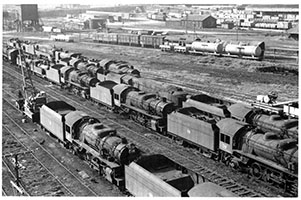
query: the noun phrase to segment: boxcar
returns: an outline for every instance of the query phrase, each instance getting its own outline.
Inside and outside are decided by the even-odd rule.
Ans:
[[[141,35],[140,38],[140,43],[142,47],[148,47],[159,48],[159,46],[163,44],[164,36],[159,36],[145,35]]]
[[[106,43],[117,44],[118,42],[118,38],[116,33],[105,33],[103,39],[104,42]]]
[[[140,43],[140,35],[130,34],[123,33],[125,34],[119,33],[118,36],[118,44],[123,44],[133,46],[138,46]]]
[[[219,130],[214,119],[204,116],[201,111],[193,107],[185,107],[187,108],[182,108],[169,114],[167,124],[168,122],[168,133],[175,136],[193,143],[194,144],[199,147],[205,147],[210,152],[214,152],[217,150],[219,143]]]
[[[145,156],[141,158],[136,162],[132,162],[129,166],[125,166],[125,171],[126,187],[130,193],[136,196],[144,197],[148,196],[169,197],[176,197],[187,196],[187,191],[191,189],[195,185],[192,179],[189,174],[185,174],[177,168],[177,164],[162,155],[151,155],[149,156]]]
[[[72,106],[62,101],[56,101],[54,102],[50,102],[44,105],[40,108],[40,123],[42,127],[55,136],[61,141],[63,142],[66,140],[65,135],[65,128],[64,124],[65,120],[65,115],[66,115],[72,111],[73,111],[77,110]]]
[[[112,108],[113,106],[114,108],[113,90],[112,88],[116,85],[117,85],[115,82],[111,81],[103,81],[105,82],[101,82],[97,83],[95,87],[90,87],[90,97],[95,101],[99,103],[104,104]]]

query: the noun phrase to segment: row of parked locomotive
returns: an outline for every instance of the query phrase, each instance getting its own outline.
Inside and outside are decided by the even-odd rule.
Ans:
[[[40,121],[38,122],[42,129],[55,138],[74,154],[89,163],[89,166],[94,169],[107,180],[117,186],[122,190],[126,190],[135,196],[176,196],[180,197],[185,196],[195,197],[216,196],[237,196],[237,195],[217,185],[208,182],[200,175],[190,172],[185,172],[186,169],[162,155],[153,154],[147,155],[139,151],[133,143],[128,143],[126,138],[119,136],[116,130],[102,123],[97,119],[85,113],[62,101],[53,101],[43,105],[40,109]],[[154,163],[154,160],[159,161]]]
[[[247,169],[254,177],[288,186],[296,186],[298,177],[297,173],[298,165],[297,145],[298,141],[298,120],[282,116],[267,114],[257,109],[245,105],[228,102],[202,94],[185,98],[187,93],[177,90],[172,92],[178,92],[178,95],[172,96],[177,100],[173,102],[169,99],[163,97],[159,98],[158,97],[158,87],[147,88],[157,93],[151,93],[142,91],[132,85],[137,77],[126,74],[102,73],[101,72],[93,75],[88,73],[86,75],[94,80],[85,85],[89,93],[88,97],[98,103],[106,106],[117,112],[129,115],[133,119],[147,127],[162,133],[166,134],[200,149],[203,154],[230,165],[234,168],[238,168]],[[61,64],[63,68],[70,69],[79,74],[84,70],[79,70],[81,64],[87,68],[93,64],[92,66],[101,67],[100,71],[107,68],[111,62],[107,60],[100,62],[85,60],[71,57],[65,64]],[[74,84],[76,80],[75,78],[64,78],[68,85]],[[66,70],[61,70],[57,77],[66,77]],[[77,85],[81,86],[82,82],[83,79],[77,79]],[[164,87],[168,91],[178,89],[171,87]],[[154,81],[148,80],[149,84],[158,85]],[[46,78],[53,82],[51,77],[46,73]],[[174,103],[178,103],[175,107]]]
[[[190,39],[189,36],[179,35],[165,35],[167,36],[159,35],[146,35],[123,33],[95,33],[91,35],[91,39],[96,42],[125,45],[146,47],[159,48],[163,51],[175,52],[197,54],[211,54],[221,56],[228,56],[261,60],[264,58],[265,44],[263,41],[257,42],[243,42],[215,41],[202,41],[199,39]]]
[[[54,137],[68,149],[89,163],[89,166],[96,170],[110,182],[136,196],[171,196],[184,197],[188,196],[193,197],[220,197],[224,196],[228,197],[237,196],[237,195],[218,185],[206,181],[201,175],[190,172],[185,168],[162,155],[153,154],[149,155],[143,155],[136,147],[133,143],[128,143],[126,138],[119,136],[115,130],[102,123],[97,119],[86,114],[63,101],[53,101],[47,103],[40,108],[39,117],[39,121],[36,121],[41,127],[45,131]],[[13,57],[9,52],[13,52],[10,48],[6,48],[4,56],[9,61],[18,64],[17,56]],[[34,72],[38,75],[45,77],[52,81],[55,81],[48,71],[48,67],[44,67],[45,72],[43,75],[41,71]],[[31,60],[29,55],[25,62],[43,61],[36,59]],[[47,66],[49,61],[45,59],[43,66]],[[159,161],[154,164],[154,160]]]

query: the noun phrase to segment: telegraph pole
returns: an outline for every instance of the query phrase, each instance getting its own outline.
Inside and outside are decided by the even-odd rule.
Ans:
[[[185,32],[187,35],[187,31],[188,21],[188,13],[185,13],[186,17],[185,28]]]
[[[237,18],[236,25],[236,39],[238,42],[238,20]]]

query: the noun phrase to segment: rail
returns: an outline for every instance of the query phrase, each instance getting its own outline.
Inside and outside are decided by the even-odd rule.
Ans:
[[[102,114],[94,109],[91,109],[78,102],[78,98],[76,101],[58,92],[50,87],[46,87],[40,82],[34,80],[36,87],[41,88],[49,95],[47,96],[51,96],[55,99],[58,99],[66,101],[89,114],[99,118],[106,124],[113,128],[118,129],[118,133],[125,137],[130,141],[136,144],[142,150],[146,152],[159,153],[164,155],[189,170],[211,182],[213,182],[223,187],[225,181],[221,182],[220,180],[227,179],[227,183],[229,184],[226,188],[240,196],[249,196],[253,197],[268,196],[270,195],[259,192],[256,192],[249,188],[238,183],[231,178],[227,178],[220,174],[204,167],[202,162],[195,160],[200,160],[184,152],[182,148],[177,145],[171,145],[167,147],[165,143],[161,143],[161,140],[147,138],[144,135],[132,130],[126,126],[117,122],[116,123],[116,119],[112,119],[106,116],[106,114]],[[14,74],[10,73],[18,79],[18,74]],[[5,70],[9,70],[6,67]]]

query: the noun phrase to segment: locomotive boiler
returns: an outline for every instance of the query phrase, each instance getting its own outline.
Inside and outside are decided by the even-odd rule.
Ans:
[[[275,133],[271,132],[267,132],[264,134],[258,134],[252,135],[252,133],[247,134],[243,149],[247,153],[248,153],[265,158],[285,167],[286,168],[291,170],[296,173],[298,168],[298,141],[294,139],[282,139]]]
[[[101,123],[92,123],[96,121],[92,119],[88,120],[85,120],[85,122],[80,124],[76,128],[79,132],[79,137],[80,141],[87,144],[100,153],[104,157],[109,160],[113,159],[121,164],[125,164],[127,162],[129,154],[129,148],[127,147],[127,143],[126,139],[121,138],[116,135],[116,130],[112,129],[113,128],[108,127]]]
[[[270,131],[277,133],[283,136],[283,137],[294,138],[298,138],[298,119],[289,119],[289,118],[285,116],[275,115],[271,115],[265,114],[261,111],[245,104],[239,103],[231,105],[231,106],[227,107],[230,112],[232,117],[238,119],[238,120],[246,122],[255,126],[267,132]]]
[[[172,112],[173,108],[173,104],[169,102],[167,102],[165,98],[161,99],[156,97],[156,94],[148,93],[146,93],[142,91],[131,91],[127,93],[126,98],[126,104],[132,106],[139,108],[151,114],[156,115],[163,117]]]
[[[98,81],[96,78],[92,77],[89,76],[86,72],[82,72],[78,70],[73,69],[69,74],[69,82],[72,82],[77,84],[83,87],[94,87]]]
[[[110,73],[108,72],[113,72],[119,74],[130,74],[135,77],[140,77],[140,72],[127,62],[121,61],[112,60],[108,59],[104,59],[99,62],[99,67],[102,67],[105,74]]]
[[[148,92],[153,92],[157,93],[160,97],[163,97],[172,102],[173,102],[176,107],[182,107],[182,103],[186,100],[186,97],[188,93],[183,91],[183,89],[176,86],[175,86],[157,81],[151,79],[141,78],[132,78],[131,81],[132,86],[139,89],[140,90]]]
[[[272,131],[276,133],[278,133],[286,137],[290,137],[297,138],[298,136],[298,129],[294,129],[297,127],[298,127],[298,119],[290,119],[282,117],[278,115],[272,115],[258,114],[253,117],[252,121],[254,125],[260,127],[262,130],[267,131]]]

